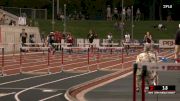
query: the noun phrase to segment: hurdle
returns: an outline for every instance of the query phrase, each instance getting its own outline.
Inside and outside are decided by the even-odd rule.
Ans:
[[[100,69],[99,65],[100,57],[100,49],[101,51],[104,50],[110,50],[111,51],[111,55],[113,50],[117,50],[119,55],[116,55],[120,58],[121,58],[121,62],[120,62],[122,66],[122,69],[125,69],[123,68],[124,58],[123,60],[124,56],[124,52],[122,51],[124,51],[124,47],[97,47],[98,51],[97,58],[97,67],[99,71]],[[119,54],[120,52],[118,51],[121,51],[121,54]],[[118,60],[119,60],[119,59],[115,59]],[[102,68],[105,69],[107,68]],[[119,57],[119,56],[120,56],[121,57]]]
[[[148,70],[161,71],[163,72],[168,71],[173,71],[171,72],[176,71],[180,71],[180,63],[149,63],[143,62],[145,63],[134,63],[133,66],[133,101],[136,101],[136,97],[137,99],[136,94],[137,96],[136,92],[137,94],[136,89],[136,81],[137,83],[136,78],[136,72],[138,68],[141,69],[142,69],[142,77],[141,92],[141,100],[144,101],[145,101],[145,90],[149,90],[149,88],[147,89],[145,89],[145,76],[147,75],[145,75]],[[154,86],[153,84],[152,86]]]
[[[80,49],[88,51],[87,52],[87,71],[90,71],[90,66],[89,68],[90,61],[90,57],[89,59],[90,55],[89,53],[90,51],[89,47],[62,47],[61,54],[61,70],[65,72],[65,71],[69,71],[70,70],[65,70],[64,65],[64,56],[65,52],[63,51],[68,50],[78,50],[79,52]]]
[[[72,43],[52,43],[53,45],[58,46],[62,48],[62,47],[66,47],[70,45],[72,45]]]
[[[50,68],[51,70],[50,65],[50,47],[20,47],[20,55],[19,54],[20,62],[19,60],[20,64],[19,62],[20,66],[20,74],[33,73],[38,71],[45,70],[47,69],[47,73],[50,74],[51,73]],[[49,51],[47,53],[47,68],[40,69],[26,72],[25,72],[22,70],[28,67],[23,67],[22,64],[23,57],[22,53],[23,53],[21,50],[30,50],[31,49],[35,49],[42,50],[44,55],[44,51]]]
[[[1,75],[4,76],[5,75],[4,70],[4,47],[0,47],[2,55],[1,56],[1,63],[2,61],[1,66]]]

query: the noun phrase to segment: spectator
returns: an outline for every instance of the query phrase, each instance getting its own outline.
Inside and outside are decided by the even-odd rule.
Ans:
[[[47,37],[48,46],[50,47],[50,51],[53,55],[55,52],[55,45],[52,43],[55,43],[54,32],[50,32],[50,33]]]
[[[118,29],[121,31],[125,30],[124,29],[125,23],[123,22],[119,22],[118,25]]]
[[[126,10],[127,9],[123,8],[122,13],[122,19],[123,21],[126,20]]]
[[[67,35],[66,39],[68,44],[69,43],[71,44],[67,46],[71,47],[73,44],[73,40],[74,42],[72,34],[69,32]]]
[[[29,43],[35,43],[35,41],[34,34],[30,34],[29,39]]]
[[[131,11],[130,7],[128,7],[127,12],[127,20],[129,20],[130,22],[131,16]]]
[[[113,32],[109,32],[107,35],[107,40],[110,45],[112,42],[112,36],[113,38],[112,33]],[[111,44],[110,46],[112,46]]]
[[[11,19],[9,25],[15,26],[16,24],[16,22],[12,20]]]
[[[118,18],[118,12],[117,8],[114,8],[114,13],[113,17],[116,21]]]
[[[177,27],[179,27],[176,33],[175,42],[175,63],[176,63],[180,62],[179,51],[180,53],[180,23],[179,26]]]
[[[90,29],[87,37],[89,39],[89,43],[93,43],[93,41],[95,37],[94,36],[94,32],[91,30]]]
[[[20,35],[22,46],[26,46],[25,45],[27,37],[27,32],[26,34],[25,29],[22,29],[22,33],[21,31]]]
[[[94,32],[94,38],[97,39],[98,37],[98,36],[97,32]]]
[[[107,10],[107,20],[112,20],[111,9],[110,5],[108,5]]]
[[[138,8],[136,12],[136,21],[140,21],[141,15],[140,9]]]
[[[144,42],[147,43],[152,43],[152,37],[150,33],[148,32],[146,32],[146,35],[144,37]]]
[[[129,33],[128,33],[124,35],[125,41],[126,43],[130,43],[131,39],[131,37]]]
[[[2,16],[0,19],[0,25],[4,25],[6,20],[8,20],[6,18],[6,14],[4,12]]]
[[[54,34],[55,38],[55,42],[57,43],[61,43],[62,36],[61,32],[56,31]],[[61,50],[61,45],[57,45],[55,46],[57,51],[59,48],[59,46]]]

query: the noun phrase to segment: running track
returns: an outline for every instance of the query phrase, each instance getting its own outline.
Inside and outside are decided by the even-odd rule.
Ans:
[[[43,101],[47,100],[52,101],[60,100],[61,101],[65,101],[64,96],[64,92],[69,88],[75,85],[88,81],[107,74],[112,73],[110,72],[100,71],[96,71],[97,69],[97,61],[94,61],[92,57],[90,60],[90,71],[92,72],[78,73],[68,73],[60,72],[62,68],[61,67],[62,65],[65,70],[80,71],[87,70],[87,65],[86,56],[82,55],[77,55],[79,56],[72,55],[71,58],[76,58],[71,60],[68,58],[71,56],[66,56],[63,66],[61,63],[61,59],[59,59],[60,56],[57,52],[57,55],[50,57],[52,62],[50,66],[54,68],[50,69],[50,71],[54,74],[48,75],[50,74],[38,75],[30,75],[28,74],[3,77],[0,78],[1,79],[0,88],[0,95],[6,94],[8,95],[0,97],[3,101],[12,101],[16,100],[27,101],[35,101],[39,100]],[[22,71],[30,71],[29,68],[33,68],[31,70],[41,69],[45,67],[47,63],[47,59],[42,55],[38,55],[37,54],[33,55],[24,55],[24,61],[23,67],[27,67]],[[104,58],[108,57],[107,59],[101,60],[98,63],[100,69],[105,68],[111,70],[118,70],[116,69],[121,70],[122,68],[121,59],[117,59],[117,57],[120,57],[120,54],[116,55],[103,54],[100,58]],[[18,67],[19,63],[18,58],[20,56],[16,56],[13,58],[9,56],[7,56],[5,60],[9,60],[4,63],[9,65],[9,67],[7,66],[5,70],[8,69],[14,69],[10,71],[12,72],[6,71],[6,74],[14,74],[19,73],[19,69]],[[125,56],[124,60],[125,62],[123,67],[126,68],[130,67],[135,58],[136,54],[132,54],[131,56]],[[43,59],[44,61],[39,62],[38,59]],[[168,57],[167,53],[162,53],[162,55],[167,55]],[[48,70],[38,70],[42,72],[46,71]],[[77,57],[81,58],[83,60],[78,60]],[[8,59],[14,59],[14,61],[11,61]],[[108,58],[114,58],[110,60]],[[36,69],[35,67],[31,65],[35,65]],[[83,58],[85,58],[85,62],[84,60]],[[24,62],[27,61],[28,59],[28,62]]]

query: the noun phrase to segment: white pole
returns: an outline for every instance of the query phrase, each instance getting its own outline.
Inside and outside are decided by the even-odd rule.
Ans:
[[[57,0],[57,14],[59,14],[59,0]]]
[[[52,7],[52,31],[54,31],[54,22],[55,24],[54,19],[54,0],[53,0]]]
[[[64,4],[64,33],[66,33],[66,4]]]
[[[121,23],[123,27],[121,30],[121,42],[123,38],[123,32],[124,28],[123,21],[124,20],[123,15],[123,7],[124,9],[123,4],[124,0],[122,0],[122,5],[120,6],[122,6],[121,19]]]
[[[131,34],[132,38],[131,36],[132,40],[134,40],[134,36],[133,33],[134,35],[133,30],[134,26],[133,19],[134,21],[133,10],[133,6],[131,7],[132,9],[132,28],[131,32],[132,36]]]

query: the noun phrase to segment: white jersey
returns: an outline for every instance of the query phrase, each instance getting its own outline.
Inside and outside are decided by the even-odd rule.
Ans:
[[[107,36],[108,40],[112,40],[112,35],[109,35]]]
[[[130,35],[128,34],[126,35],[125,36],[125,42],[128,43],[130,42]]]
[[[155,53],[151,52],[145,52],[141,53],[137,56],[136,61],[137,63],[141,62],[145,62],[156,63],[157,62],[157,58]]]

